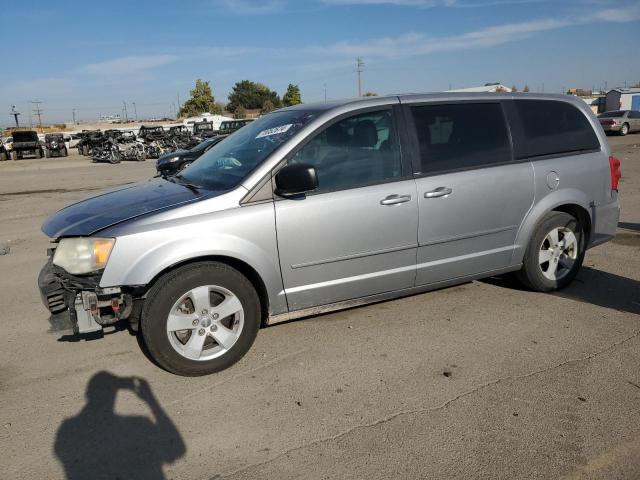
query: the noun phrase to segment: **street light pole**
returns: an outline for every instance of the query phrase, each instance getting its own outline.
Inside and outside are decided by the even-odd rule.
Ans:
[[[72,109],[72,112],[73,124],[76,125],[76,121],[75,114],[76,109],[74,109],[76,108]]]
[[[357,61],[357,65],[358,85],[358,97],[362,96],[361,75],[363,71],[364,65],[364,61],[360,58],[358,56]]]

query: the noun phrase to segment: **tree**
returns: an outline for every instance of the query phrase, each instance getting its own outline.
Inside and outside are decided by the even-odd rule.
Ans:
[[[511,88],[512,92],[518,92],[518,90],[516,86],[514,84]]]
[[[195,116],[207,112],[219,114],[222,113],[220,106],[216,104],[209,81],[204,81],[200,79],[197,79],[194,89],[190,91],[191,97],[180,107],[179,116]]]
[[[237,107],[234,113],[234,118],[237,119],[244,119],[246,116],[246,112],[245,108],[241,105]]]
[[[284,106],[289,106],[296,105],[302,103],[301,94],[298,85],[289,84],[286,93],[283,95],[282,102]]]
[[[271,90],[266,86],[260,83],[247,80],[243,80],[235,84],[229,97],[229,102],[226,108],[231,112],[235,112],[236,108],[241,106],[247,109],[261,109],[266,101],[270,101],[275,108],[281,107],[281,101],[277,93]]]
[[[274,110],[276,108],[275,107],[272,101],[267,99],[263,104],[262,108],[261,109],[261,114],[266,114]]]
[[[528,85],[525,85],[523,89],[523,92],[526,93],[530,92],[530,89]]]
[[[378,94],[374,92],[368,91],[362,96],[367,97],[371,97],[378,96]]]

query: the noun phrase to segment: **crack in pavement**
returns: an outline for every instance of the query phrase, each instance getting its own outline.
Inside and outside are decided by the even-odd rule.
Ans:
[[[640,336],[640,329],[633,334],[600,350],[582,357],[567,360],[549,367],[524,374],[506,376],[478,385],[451,398],[436,406],[397,411],[383,418],[367,423],[356,425],[334,435],[319,438],[283,451],[271,458],[263,461],[250,464],[228,473],[211,476],[210,480],[217,480],[230,477],[246,471],[252,468],[263,466],[273,462],[293,452],[315,445],[336,440],[341,438],[357,430],[374,427],[386,423],[398,417],[420,413],[434,412],[445,408],[458,400],[505,381],[522,379],[531,377],[551,371],[573,363],[577,363],[593,359],[612,350],[617,347],[635,339]]]

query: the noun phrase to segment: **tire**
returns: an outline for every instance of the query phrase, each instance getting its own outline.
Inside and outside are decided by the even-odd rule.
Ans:
[[[17,161],[19,157],[18,158],[18,153],[16,151],[12,151],[11,153],[11,157],[13,161]]]
[[[68,155],[68,149],[65,147],[63,150],[62,156],[65,157],[69,156]]]
[[[49,158],[51,157],[51,153],[50,151],[45,149],[45,158]]]
[[[619,132],[620,136],[626,136],[629,132],[629,126],[626,122],[625,124],[623,124]]]
[[[575,278],[583,262],[585,251],[585,235],[582,227],[576,218],[566,213],[553,211],[549,213],[540,223],[536,229],[530,241],[524,256],[522,269],[516,275],[519,281],[525,286],[535,291],[544,292],[550,292],[564,288]],[[557,236],[557,248],[553,246],[554,230]],[[569,234],[573,235],[573,243]],[[548,257],[548,261],[542,262]]]
[[[43,158],[42,157],[42,151],[40,149],[36,149],[35,155],[37,159]]]
[[[261,322],[261,310],[258,295],[249,280],[239,272],[226,264],[215,262],[202,262],[181,267],[162,276],[148,292],[141,317],[141,333],[149,354],[159,366],[172,373],[185,376],[198,376],[210,374],[227,368],[239,361],[252,346]],[[174,312],[174,319],[181,319],[188,328],[183,330],[171,331],[170,312]],[[228,312],[236,312],[220,319],[215,312],[221,305],[220,300],[228,306]],[[209,290],[208,298],[202,297],[205,288]],[[196,300],[195,292],[200,291],[200,301]],[[177,315],[178,309],[182,310],[183,315]],[[218,342],[217,338],[223,338],[222,343]]]

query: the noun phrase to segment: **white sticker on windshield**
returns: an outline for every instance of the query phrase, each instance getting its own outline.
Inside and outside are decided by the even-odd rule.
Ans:
[[[284,125],[268,129],[262,131],[254,138],[260,138],[268,136],[277,135],[285,132],[289,130],[292,126],[292,124],[288,124]]]

